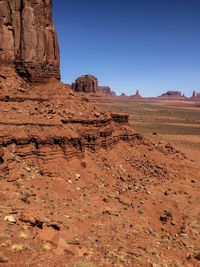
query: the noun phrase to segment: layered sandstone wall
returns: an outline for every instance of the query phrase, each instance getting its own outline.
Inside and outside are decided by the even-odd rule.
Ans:
[[[0,63],[4,65],[9,64],[14,65],[19,75],[32,82],[42,82],[50,78],[60,79],[60,68],[59,49],[56,32],[52,19],[52,0],[0,0]]]

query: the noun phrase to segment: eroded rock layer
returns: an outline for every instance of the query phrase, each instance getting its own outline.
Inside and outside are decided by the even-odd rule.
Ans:
[[[39,0],[35,1],[31,0],[0,0],[0,61],[1,65],[10,64],[14,65],[18,73],[21,76],[32,82],[42,82],[50,78],[60,79],[59,49],[56,32],[52,20],[52,0]]]
[[[48,78],[54,78],[59,79],[59,52],[56,34],[52,20],[52,1],[46,0],[0,0],[0,36],[3,41],[0,45],[1,56],[0,59],[1,64],[0,81],[0,103],[1,107],[0,122],[0,149],[4,148],[5,155],[0,153],[1,168],[2,172],[8,177],[13,176],[9,173],[13,167],[9,164],[10,153],[25,158],[32,158],[35,162],[39,160],[43,161],[54,160],[59,155],[60,158],[67,159],[84,157],[86,148],[95,151],[101,148],[108,148],[122,140],[128,141],[139,137],[132,129],[128,127],[128,117],[123,115],[117,114],[113,115],[98,110],[94,105],[90,104],[88,99],[80,94],[73,92],[69,86],[65,86],[57,80],[53,81]],[[98,80],[93,76],[84,75],[77,79],[75,91],[90,92],[88,91],[97,92]],[[39,82],[38,86],[33,83]],[[39,166],[40,162],[35,164]]]
[[[11,150],[16,155],[23,158],[31,158],[44,161],[54,160],[58,156],[63,159],[80,158],[84,158],[86,149],[97,151],[101,148],[110,148],[115,144],[122,140],[127,141],[140,139],[140,136],[131,129],[128,125],[128,115],[105,113],[98,109],[92,104],[88,102],[88,99],[80,94],[73,92],[70,87],[64,85],[58,81],[51,82],[33,86],[26,82],[15,73],[15,70],[8,66],[4,70],[3,74],[0,78],[0,103],[1,107],[0,122],[0,148],[4,148],[6,155],[1,157],[2,163],[1,168],[3,173],[10,178],[9,170],[14,169],[8,164]]]

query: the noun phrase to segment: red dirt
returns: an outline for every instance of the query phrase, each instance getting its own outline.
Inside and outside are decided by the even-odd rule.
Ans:
[[[199,210],[199,191],[200,183],[199,164],[171,146],[158,144],[146,139],[136,132],[128,125],[126,116],[106,113],[98,109],[84,96],[72,92],[70,88],[54,80],[44,85],[32,86],[21,80],[12,69],[8,68],[4,70],[6,79],[1,78],[0,102],[1,107],[0,122],[0,157],[1,161],[0,188],[0,259],[9,260],[4,266],[69,266],[75,262],[86,261],[102,267],[113,266],[199,266],[198,254],[199,250],[200,217]]]

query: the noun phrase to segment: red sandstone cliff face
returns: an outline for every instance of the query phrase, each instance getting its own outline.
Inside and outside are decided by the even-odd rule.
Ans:
[[[13,64],[16,68],[17,72],[22,76],[32,82],[41,82],[49,78],[53,78],[60,79],[59,62],[59,48],[55,29],[52,20],[52,0],[40,0],[36,1],[30,0],[0,0],[0,63],[6,64],[4,63]]]

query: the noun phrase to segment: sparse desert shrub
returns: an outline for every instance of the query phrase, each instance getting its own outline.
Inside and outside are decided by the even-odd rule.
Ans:
[[[20,232],[19,235],[20,238],[24,239],[28,239],[28,235],[24,232]]]
[[[51,245],[47,243],[45,244],[44,244],[43,248],[42,246],[43,251],[47,252],[51,251]]]
[[[12,246],[12,250],[19,252],[21,252],[25,250],[28,250],[29,248],[29,246],[25,244],[16,244]]]

